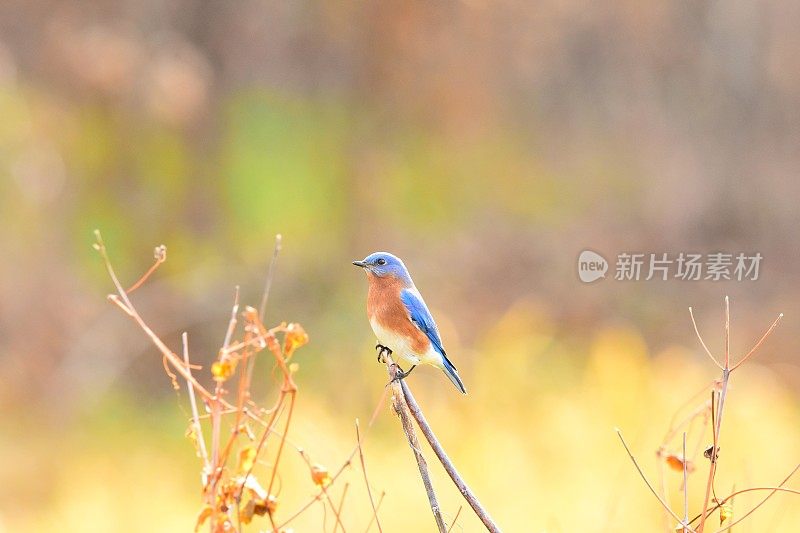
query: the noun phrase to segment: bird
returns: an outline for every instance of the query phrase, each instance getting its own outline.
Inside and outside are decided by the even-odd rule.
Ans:
[[[402,260],[389,252],[375,252],[360,260],[351,263],[365,271],[368,282],[367,312],[370,324],[378,340],[378,360],[381,361],[384,351],[413,365],[407,372],[399,371],[398,378],[402,379],[408,376],[417,365],[426,364],[440,368],[461,393],[466,394],[466,390],[456,368],[446,355],[436,323]]]

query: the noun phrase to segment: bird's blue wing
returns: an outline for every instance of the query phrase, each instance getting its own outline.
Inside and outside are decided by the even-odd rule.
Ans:
[[[400,297],[408,312],[412,321],[421,331],[425,333],[437,351],[444,356],[445,354],[436,324],[425,303],[416,290],[404,289],[400,292]]]

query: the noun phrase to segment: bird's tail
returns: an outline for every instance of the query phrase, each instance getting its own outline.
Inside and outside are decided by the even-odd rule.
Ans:
[[[455,367],[444,354],[442,356],[443,370],[447,376],[455,386],[459,389],[462,394],[467,394],[464,386],[459,376]]]

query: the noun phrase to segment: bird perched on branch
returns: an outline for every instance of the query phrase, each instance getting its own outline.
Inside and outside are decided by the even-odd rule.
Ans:
[[[442,369],[455,386],[466,395],[466,391],[455,367],[447,357],[436,325],[420,293],[415,286],[404,264],[398,257],[386,252],[376,252],[359,261],[353,261],[354,265],[363,268],[366,273],[369,285],[367,311],[371,326],[380,343],[375,348],[379,350],[378,359],[382,360],[384,352],[406,361],[413,366],[406,372],[398,371],[398,378],[406,378],[418,364],[428,364]]]

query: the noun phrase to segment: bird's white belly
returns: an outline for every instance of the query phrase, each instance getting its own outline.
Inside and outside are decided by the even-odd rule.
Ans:
[[[429,348],[427,352],[423,354],[416,353],[412,350],[410,340],[405,336],[396,334],[394,331],[383,327],[373,316],[370,320],[371,326],[379,342],[385,346],[392,350],[395,359],[401,359],[411,363],[412,365],[423,364],[432,364],[437,366],[441,366],[441,356],[433,348],[432,344],[429,344]]]

